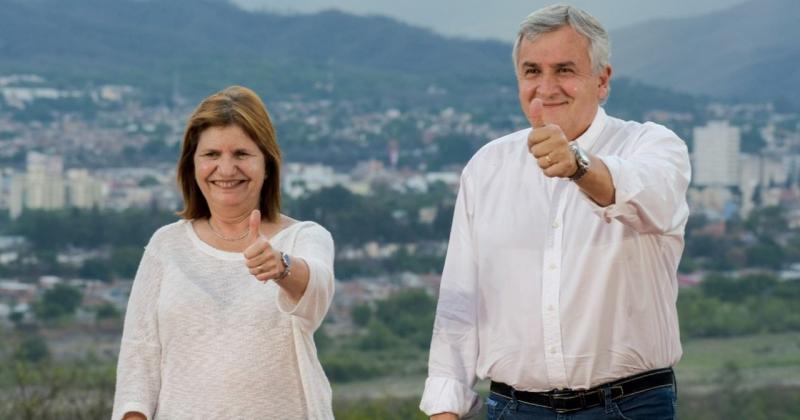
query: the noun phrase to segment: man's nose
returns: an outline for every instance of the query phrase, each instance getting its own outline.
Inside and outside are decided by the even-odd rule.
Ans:
[[[544,74],[539,78],[539,82],[537,86],[535,91],[538,96],[545,97],[549,97],[555,95],[559,92],[558,80],[554,75],[548,74]]]

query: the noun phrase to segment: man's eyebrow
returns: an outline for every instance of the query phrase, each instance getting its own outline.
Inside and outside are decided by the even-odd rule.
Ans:
[[[567,61],[565,62],[557,63],[552,66],[552,67],[556,68],[571,67],[575,67],[576,65],[577,64],[573,61]]]

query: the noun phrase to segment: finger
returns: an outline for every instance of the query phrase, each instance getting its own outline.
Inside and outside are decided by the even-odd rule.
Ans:
[[[535,128],[529,133],[528,138],[528,144],[529,148],[537,144],[543,143],[552,138],[557,136],[558,132],[551,126],[540,126]]]
[[[253,267],[263,266],[268,263],[268,259],[265,255],[263,251],[253,257],[245,259],[246,266],[249,268],[255,268]]]
[[[267,271],[254,276],[254,277],[260,281],[265,282],[273,279],[278,276],[279,273],[278,273],[274,271]]]
[[[245,249],[244,254],[245,259],[249,260],[255,258],[268,253],[266,251],[270,250],[271,246],[268,241],[263,238],[256,238],[254,243],[250,245]]]
[[[533,128],[538,128],[543,127],[546,125],[543,118],[543,105],[541,99],[535,98],[530,104],[529,109],[529,113],[531,121]]]
[[[547,177],[556,177],[563,178],[567,177],[575,172],[572,170],[569,162],[560,162],[542,170]]]
[[[271,275],[277,273],[277,269],[272,266],[268,264],[263,264],[265,265],[260,265],[249,269],[249,272],[253,275],[257,277],[264,275]]]
[[[251,268],[259,266],[272,265],[277,265],[279,262],[279,258],[273,250],[268,242],[262,240],[253,245],[251,250],[245,250],[245,260],[247,268]],[[249,251],[254,254],[250,257],[247,256]],[[260,247],[257,245],[263,245]]]
[[[530,153],[536,158],[541,158],[551,154],[551,160],[556,161],[557,155],[553,155],[557,152],[552,142],[543,142],[541,143],[535,144],[529,148]]]
[[[248,243],[253,244],[260,236],[260,229],[261,217],[260,212],[257,208],[251,212],[249,219],[249,224]]]
[[[541,158],[537,158],[537,164],[538,164],[540,168],[545,169],[551,166],[551,165],[546,159],[546,157],[539,157]]]

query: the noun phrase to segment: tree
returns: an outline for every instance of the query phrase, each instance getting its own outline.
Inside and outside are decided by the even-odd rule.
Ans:
[[[45,292],[40,300],[35,306],[36,315],[41,318],[47,320],[55,319],[64,316],[68,316],[73,314],[80,304],[82,300],[82,294],[80,290],[65,284],[58,284],[53,288]]]
[[[93,259],[85,260],[78,273],[81,278],[90,279],[97,279],[106,282],[111,280],[112,271],[110,263],[107,259],[95,258]]]
[[[141,247],[122,246],[120,247],[116,247],[112,250],[111,261],[111,268],[116,276],[129,279],[134,277],[144,251]]]
[[[98,307],[95,312],[97,320],[116,319],[120,318],[121,314],[119,310],[111,303],[105,303]]]
[[[374,320],[368,325],[366,334],[361,339],[358,345],[361,350],[373,351],[378,350],[386,350],[398,346],[401,342],[386,325],[376,320]]]
[[[385,300],[377,303],[376,312],[376,318],[386,325],[393,334],[410,341],[420,348],[427,348],[430,344],[431,332],[433,324],[436,303],[434,299],[422,289],[407,289],[395,293]]]
[[[367,304],[360,304],[353,307],[351,311],[351,315],[354,323],[360,327],[365,327],[369,322],[372,317],[372,311],[371,307]]]
[[[29,335],[24,338],[15,352],[15,359],[34,363],[38,363],[49,358],[50,354],[46,341],[40,335]]]

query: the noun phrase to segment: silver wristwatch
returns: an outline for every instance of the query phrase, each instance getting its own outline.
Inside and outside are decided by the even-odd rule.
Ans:
[[[575,157],[576,162],[577,166],[577,170],[572,175],[568,177],[571,181],[576,181],[580,179],[587,173],[591,163],[589,156],[576,142],[572,142],[569,146]]]
[[[274,280],[281,280],[287,277],[291,274],[291,259],[289,255],[283,252],[280,252],[281,261],[284,268],[284,271]]]

